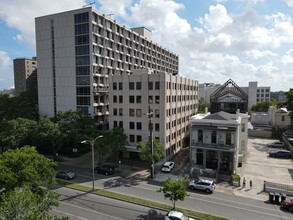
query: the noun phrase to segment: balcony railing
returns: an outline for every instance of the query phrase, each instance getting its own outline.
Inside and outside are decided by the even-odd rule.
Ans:
[[[191,147],[195,147],[215,149],[225,149],[230,150],[235,149],[235,145],[231,145],[220,143],[208,143],[196,142],[194,139],[191,144]]]

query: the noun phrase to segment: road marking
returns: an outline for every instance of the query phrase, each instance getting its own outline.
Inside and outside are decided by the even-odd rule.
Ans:
[[[89,219],[81,217],[74,215],[73,215],[69,213],[61,211],[56,209],[52,209],[53,211],[61,213],[65,215],[72,216],[70,217],[75,217],[83,220],[87,220]]]
[[[60,203],[70,206],[77,208],[82,209],[86,211],[92,212],[98,214],[105,215],[103,216],[111,217],[113,219],[123,220],[123,219],[113,216],[106,214],[104,214],[104,213],[89,209],[85,208],[75,205],[64,202],[59,201]]]
[[[261,214],[268,215],[268,216],[281,217],[281,219],[292,219],[292,217],[287,217],[273,214],[269,214],[265,212],[257,211],[253,210],[240,207],[236,206],[230,205],[225,204],[216,202],[208,201],[196,198],[192,198],[192,196],[190,199],[203,201],[205,202],[212,203],[225,206],[233,208],[240,209],[246,211],[248,211]],[[271,208],[270,210],[272,210]]]

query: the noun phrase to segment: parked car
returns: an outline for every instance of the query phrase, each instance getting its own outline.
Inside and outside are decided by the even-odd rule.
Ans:
[[[281,205],[282,207],[291,211],[293,211],[293,199],[292,198],[288,198],[284,200],[281,202]]]
[[[171,172],[175,165],[175,162],[169,161],[167,162],[165,162],[162,167],[161,171],[164,172]]]
[[[115,173],[115,167],[111,165],[107,165],[103,164],[105,165],[100,165],[96,166],[94,170],[96,174],[97,173],[107,175],[111,175]]]
[[[285,146],[284,142],[276,141],[278,142],[273,142],[275,143],[268,144],[268,147],[277,148],[283,148]]]
[[[290,151],[286,150],[273,150],[275,151],[270,151],[269,154],[269,156],[273,157],[286,158],[292,158],[292,153]]]
[[[194,219],[184,215],[183,213],[176,211],[172,211],[168,212],[165,216],[165,220],[196,220]]]
[[[67,170],[59,170],[58,172],[57,170],[56,177],[58,178],[62,178],[66,180],[69,179],[73,179],[77,176],[76,175],[73,171]]]
[[[208,193],[210,193],[214,191],[216,186],[215,185],[214,181],[204,179],[200,179],[198,180],[193,180],[189,182],[189,188],[193,190],[202,190]]]

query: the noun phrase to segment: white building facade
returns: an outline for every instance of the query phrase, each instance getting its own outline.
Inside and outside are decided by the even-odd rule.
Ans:
[[[237,112],[237,114],[231,114],[223,111],[218,113],[197,115],[191,118],[190,125],[190,163],[192,168],[204,170],[206,169],[213,170],[215,174],[223,173],[228,175],[237,172],[238,165],[242,163],[242,158],[247,154],[248,130],[248,123],[249,115]]]
[[[110,128],[118,126],[124,128],[124,133],[128,135],[127,153],[126,157],[138,157],[139,150],[137,146],[140,141],[147,143],[150,135],[149,126],[149,120],[148,113],[152,113],[153,135],[154,139],[159,139],[164,150],[165,158],[168,159],[183,147],[183,141],[189,133],[189,118],[197,112],[198,96],[198,83],[197,81],[166,73],[155,73],[150,70],[138,70],[130,75],[115,75],[109,76],[109,114],[110,112],[109,122]]]
[[[264,100],[270,100],[270,87],[266,86],[267,87],[258,87],[258,83],[256,82],[249,82],[249,83],[248,87],[240,87],[248,96],[248,110],[250,110],[253,105]],[[199,99],[203,98],[208,103],[210,103],[210,97],[215,91],[221,87],[221,85],[220,84],[208,83],[202,83],[204,84],[199,84]]]
[[[109,105],[108,88],[109,84],[108,79],[108,75],[128,75],[136,69],[140,69],[151,68],[155,73],[161,71],[176,75],[178,74],[178,56],[152,42],[151,39],[151,32],[144,27],[131,29],[127,28],[123,25],[117,23],[109,17],[99,13],[89,6],[81,9],[35,18],[36,28],[36,41],[38,68],[38,81],[39,111],[41,116],[53,116],[60,112],[66,111],[71,109],[75,110],[79,109],[85,114],[90,115],[95,118],[97,125],[103,128],[107,128],[109,120]]]

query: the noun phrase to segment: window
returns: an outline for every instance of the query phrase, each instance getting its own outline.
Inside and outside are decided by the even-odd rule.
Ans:
[[[117,108],[113,108],[113,115],[116,116],[117,116]]]
[[[136,96],[136,103],[141,103],[142,101],[142,97],[140,96]]]
[[[76,85],[90,85],[90,77],[88,76],[80,76],[76,77]]]
[[[141,135],[137,135],[137,143],[141,142],[142,140],[142,139]]]
[[[155,109],[155,117],[158,118],[160,117],[160,113],[159,109]]]
[[[119,121],[119,127],[122,128],[123,128],[123,121]]]
[[[76,46],[75,51],[77,56],[78,55],[82,55],[89,54],[89,45],[85,45],[81,46]]]
[[[113,82],[113,90],[117,90],[117,83],[115,82]]]
[[[84,34],[89,33],[89,25],[90,24],[87,23],[83,24],[75,25],[75,35]]]
[[[117,103],[117,96],[115,94],[113,97],[113,103]]]
[[[198,130],[198,142],[201,143],[203,142],[203,131],[202,130]]]
[[[74,18],[75,16],[75,24],[87,22],[89,21],[89,16],[88,12],[84,12],[86,13],[75,14]]]
[[[76,89],[77,95],[90,95],[90,87],[77,87]]]
[[[123,86],[122,82],[119,82],[119,90],[123,90]]]
[[[158,104],[160,103],[160,96],[155,96],[155,103]]]
[[[231,145],[231,134],[232,133],[228,132],[226,134],[226,145]]]
[[[136,82],[136,90],[141,90],[141,82]]]
[[[149,101],[148,104],[153,104],[153,96],[149,96],[149,100],[148,98]]]
[[[119,108],[119,116],[123,116],[123,108]]]
[[[135,100],[134,96],[129,96],[129,101],[130,103],[134,103],[135,101],[133,100]]]
[[[137,122],[136,124],[136,128],[137,130],[141,130],[142,128],[142,123],[141,122]]]
[[[129,135],[129,138],[130,142],[135,142],[135,136],[133,135]]]
[[[159,123],[155,123],[155,131],[160,131],[160,128]]]
[[[159,90],[160,88],[160,82],[156,81],[158,82],[155,82],[155,90]]]
[[[77,105],[90,105],[90,97],[77,97]]]
[[[245,124],[243,122],[241,125],[241,131],[244,132],[245,132]]]
[[[90,75],[90,70],[89,66],[78,66],[80,67],[76,67],[76,75]]]
[[[89,60],[89,56],[79,56],[77,57],[76,58],[76,65],[88,65],[90,61]]]
[[[285,116],[282,116],[282,119],[280,120],[285,121]]]
[[[75,45],[80,45],[89,44],[89,35],[79,35],[81,36],[76,36],[75,39]]]
[[[129,82],[129,90],[134,90],[134,82]]]
[[[133,122],[129,122],[129,129],[135,129],[135,123]]]
[[[123,96],[121,96],[123,95],[119,96],[119,103],[123,103]]]
[[[134,117],[135,115],[135,110],[133,109],[129,109],[129,116],[130,116]]]
[[[217,141],[217,135],[216,131],[212,131],[211,138],[211,143],[216,143]]]
[[[141,117],[142,115],[141,109],[136,109],[136,117]]]
[[[153,90],[153,82],[148,82],[148,88],[149,90]]]

